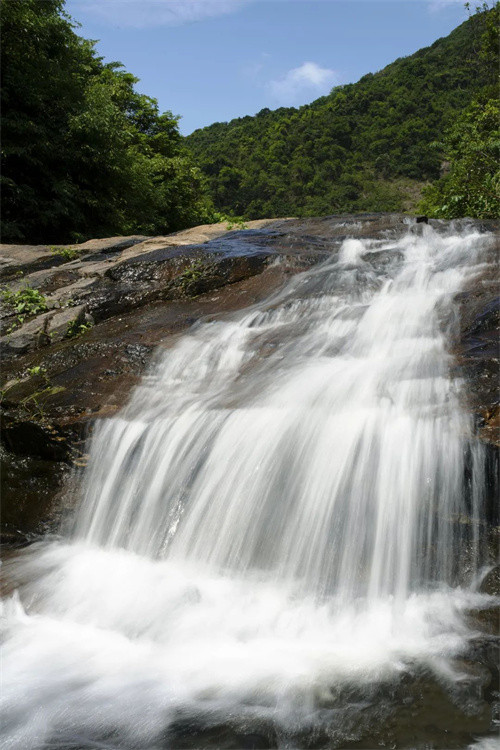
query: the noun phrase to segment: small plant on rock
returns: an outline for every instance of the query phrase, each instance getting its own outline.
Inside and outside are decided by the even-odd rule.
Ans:
[[[227,219],[227,230],[231,230],[235,228],[242,230],[248,228],[242,217],[231,217]]]
[[[12,311],[20,315],[33,316],[48,309],[45,298],[38,289],[27,286],[22,289],[15,292],[7,288],[1,292],[1,296],[3,303],[12,309]]]
[[[8,288],[1,291],[0,296],[2,302],[6,307],[10,314],[15,313],[16,317],[5,333],[9,334],[22,325],[27,317],[33,317],[48,309],[45,297],[37,289],[27,286],[22,289],[15,292]]]
[[[218,212],[214,212],[212,217],[214,221],[212,223],[227,223],[227,229],[230,230],[234,229],[235,227],[239,229],[246,229],[247,225],[242,217],[236,217],[227,215],[223,213]]]
[[[50,379],[46,370],[42,365],[38,365],[32,367],[27,370],[27,374],[31,377],[41,377],[48,387],[51,383]]]
[[[206,277],[209,272],[209,269],[205,263],[200,259],[196,259],[189,265],[177,279],[177,284],[184,296],[192,297],[198,295],[200,292],[200,282]]]
[[[65,262],[71,261],[78,257],[78,252],[75,248],[67,247],[49,246],[49,248],[53,254],[57,255],[63,258]]]
[[[74,338],[81,335],[92,328],[92,324],[90,322],[86,322],[80,318],[76,318],[69,322],[65,336],[65,338]]]

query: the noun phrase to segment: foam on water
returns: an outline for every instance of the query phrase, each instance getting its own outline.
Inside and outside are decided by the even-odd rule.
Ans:
[[[168,748],[165,732],[178,721],[202,717],[206,725],[272,726],[289,735],[315,725],[337,708],[342,690],[371,689],[418,668],[449,684],[461,678],[450,660],[465,651],[471,634],[462,616],[467,608],[488,606],[489,598],[464,589],[466,571],[472,581],[481,563],[478,532],[484,489],[484,459],[459,400],[459,384],[451,377],[448,344],[455,323],[453,296],[479,271],[490,236],[468,231],[442,237],[426,227],[422,235],[410,233],[396,241],[347,240],[325,264],[297,277],[268,303],[231,320],[200,325],[160,356],[118,418],[101,422],[94,433],[82,500],[72,540],[35,545],[18,557],[12,569],[22,592],[6,602],[3,690],[3,739],[6,748],[71,747]]]

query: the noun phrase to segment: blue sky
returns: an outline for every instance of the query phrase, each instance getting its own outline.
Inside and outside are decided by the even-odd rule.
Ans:
[[[66,9],[81,26],[79,32],[82,36],[98,40],[97,50],[107,61],[118,60],[141,80],[137,87],[140,92],[157,98],[162,111],[168,109],[181,116],[180,129],[185,134],[211,123],[254,113],[265,107],[298,106],[327,93],[334,85],[354,82],[366,73],[377,71],[396,58],[410,54],[447,34],[467,17],[462,0],[67,0]]]

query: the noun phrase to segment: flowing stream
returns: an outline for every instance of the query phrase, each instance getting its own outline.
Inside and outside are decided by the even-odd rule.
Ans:
[[[488,727],[477,679],[461,667],[473,633],[464,615],[492,604],[474,589],[483,564],[480,532],[484,498],[484,456],[461,402],[461,383],[452,377],[449,348],[457,320],[452,299],[479,271],[491,237],[471,230],[442,233],[427,228],[384,240],[345,240],[324,263],[296,276],[267,302],[226,319],[198,325],[160,354],[120,415],[96,425],[73,531],[68,537],[32,545],[13,564],[21,590],[6,602],[2,700],[4,748],[94,748],[159,750],[163,748],[374,747],[390,724],[393,747],[463,747],[418,736],[419,714],[410,708],[425,690],[453,716],[481,714],[482,732]]]

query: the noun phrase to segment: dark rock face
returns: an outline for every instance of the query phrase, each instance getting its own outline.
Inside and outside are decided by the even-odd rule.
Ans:
[[[328,257],[346,237],[383,238],[399,235],[411,221],[399,214],[367,214],[249,222],[249,229],[228,232],[223,225],[200,227],[159,238],[128,237],[93,241],[69,248],[10,246],[0,246],[0,277],[14,293],[27,285],[44,295],[47,309],[19,323],[13,310],[6,306],[1,315],[5,333],[0,341],[3,356],[2,433],[6,467],[2,524],[10,539],[43,529],[46,519],[54,517],[54,500],[72,467],[85,465],[85,442],[96,419],[113,415],[124,404],[150,360],[155,347],[170,347],[178,334],[200,320],[222,315],[257,303],[286,282],[290,275],[304,270]],[[459,296],[460,328],[456,343],[457,367],[467,382],[468,407],[476,414],[480,438],[492,444],[498,437],[499,411],[496,390],[498,366],[498,308],[493,301],[496,293],[493,250],[490,267]],[[492,447],[492,488],[498,461]],[[491,231],[496,227],[490,222],[480,229]],[[43,477],[38,485],[28,477]],[[377,262],[391,262],[380,254]]]
[[[62,490],[67,491],[71,470],[66,461],[42,459],[32,456],[19,456],[2,447],[0,454],[2,493],[2,542],[13,546],[22,545],[44,532],[49,531],[60,514],[62,505],[59,501],[59,494]]]
[[[497,265],[492,257],[491,262],[481,276],[472,283],[469,288],[459,295],[460,321],[460,334],[458,352],[460,366],[464,372],[468,382],[468,394],[469,404],[476,416],[479,431],[483,440],[499,444],[500,417],[498,385],[500,346],[500,284]],[[500,248],[500,240],[492,251],[498,260]]]
[[[496,226],[489,222],[483,228],[489,231],[496,231],[496,243],[491,249],[485,269],[478,278],[474,279],[466,289],[458,295],[460,319],[456,353],[457,368],[459,376],[465,379],[466,386],[464,392],[467,407],[472,411],[478,436],[486,445],[486,502],[487,522],[497,528],[500,524],[500,506],[499,502],[500,478],[500,452],[499,362],[500,352],[500,277],[498,271],[500,240]],[[498,537],[495,543],[497,557],[498,553]]]

